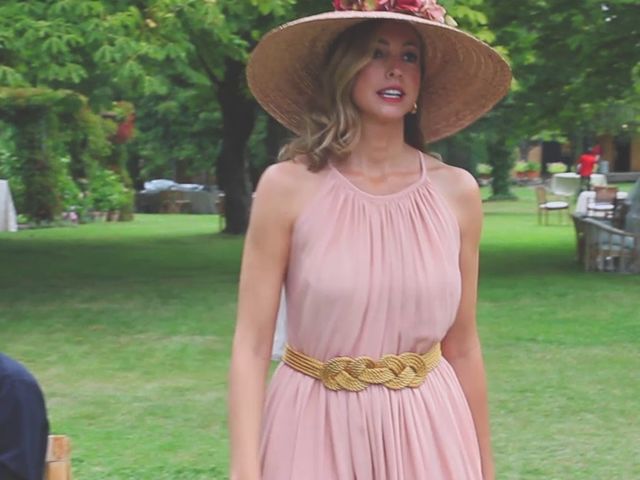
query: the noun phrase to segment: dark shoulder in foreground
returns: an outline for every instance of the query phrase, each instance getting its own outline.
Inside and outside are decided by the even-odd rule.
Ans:
[[[35,384],[36,380],[24,365],[8,356],[0,353],[0,384],[5,381],[12,381],[17,380],[30,382]]]

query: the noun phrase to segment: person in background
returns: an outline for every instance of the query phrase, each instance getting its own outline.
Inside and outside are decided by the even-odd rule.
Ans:
[[[580,190],[590,190],[590,178],[593,172],[598,160],[598,154],[596,154],[596,147],[590,149],[581,155],[578,162],[578,170],[580,177]],[[597,147],[599,150],[599,145]]]
[[[46,407],[43,394],[35,378],[22,364],[0,352],[0,480],[42,480],[44,476],[44,469],[49,429]]]

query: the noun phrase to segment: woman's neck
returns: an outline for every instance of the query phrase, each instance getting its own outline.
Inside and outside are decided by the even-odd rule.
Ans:
[[[379,123],[363,122],[360,140],[346,160],[349,167],[362,171],[381,174],[406,166],[407,155],[410,148],[404,143],[404,125],[401,121],[396,123]]]

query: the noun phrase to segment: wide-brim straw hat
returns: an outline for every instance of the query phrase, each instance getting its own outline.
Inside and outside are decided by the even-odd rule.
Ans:
[[[421,94],[421,129],[427,142],[431,142],[450,136],[469,125],[491,109],[508,91],[511,81],[511,70],[500,54],[483,42],[469,34],[446,24],[407,14],[384,11],[338,11],[305,17],[280,26],[264,36],[252,53],[247,69],[248,84],[259,104],[278,121],[298,135],[304,130],[304,119],[320,89],[319,80],[328,49],[340,34],[350,27],[369,20],[395,20],[409,23],[422,38],[424,49],[424,75]]]

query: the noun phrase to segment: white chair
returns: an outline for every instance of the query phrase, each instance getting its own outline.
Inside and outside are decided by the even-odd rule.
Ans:
[[[563,219],[562,211],[566,209],[567,213],[569,209],[569,203],[565,201],[549,201],[547,198],[547,192],[544,186],[540,185],[536,187],[536,192],[538,207],[538,223],[541,225],[543,213],[545,217],[545,224],[549,225],[548,215],[549,211],[558,211],[560,214],[560,220],[563,224]]]

